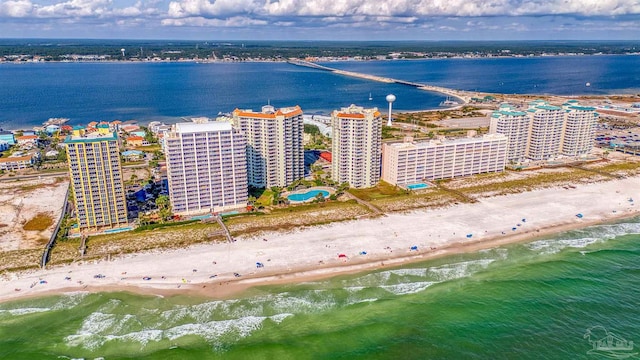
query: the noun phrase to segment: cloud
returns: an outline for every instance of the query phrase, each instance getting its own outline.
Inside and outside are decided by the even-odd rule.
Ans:
[[[19,0],[15,1],[11,0],[11,1],[0,2],[0,16],[4,16],[12,18],[19,18],[28,16],[31,12],[33,8],[33,4],[28,0]]]
[[[488,31],[496,33],[500,31],[515,31],[535,33],[536,29],[546,32],[552,28],[546,19],[546,29],[531,19],[556,18],[571,25],[554,27],[563,31],[578,31],[589,23],[589,28],[607,28],[640,31],[640,0],[634,0],[0,0],[0,35],[3,29],[10,29],[11,24],[26,23],[36,24],[38,19],[42,20],[40,24],[55,28],[56,22],[61,26],[69,24],[89,24],[96,27],[99,19],[104,26],[129,24],[150,29],[188,27],[228,28],[233,29],[246,28],[245,34],[257,31],[277,31],[285,34],[287,29],[295,36],[308,29],[327,29],[327,33],[334,28],[370,29],[374,31],[386,30],[391,34],[394,29],[406,30],[408,35],[419,37],[421,32],[436,32],[439,27],[448,31]],[[624,25],[615,26],[615,23],[624,21]],[[598,22],[596,26],[588,21]],[[411,34],[412,29],[420,31]]]
[[[640,14],[640,3],[636,0],[472,0],[349,0],[343,1],[327,0],[179,0],[171,2],[170,6],[179,11],[170,12],[170,16],[183,16],[196,15],[215,16],[236,15],[240,13],[262,16],[284,17],[288,16],[311,17],[389,16],[409,16],[432,17],[452,16],[461,17],[494,16],[528,16],[570,14],[578,14],[592,16],[612,16],[632,14]]]

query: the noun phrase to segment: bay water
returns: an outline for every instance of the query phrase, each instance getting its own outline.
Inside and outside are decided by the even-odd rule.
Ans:
[[[377,82],[334,74],[325,71],[301,67],[282,62],[212,63],[179,62],[163,63],[119,63],[56,63],[0,64],[0,128],[9,129],[32,128],[53,117],[69,118],[71,124],[86,124],[91,121],[136,120],[145,123],[154,120],[176,123],[186,117],[204,116],[211,117],[230,112],[236,108],[259,110],[261,106],[269,103],[277,107],[300,105],[306,114],[327,114],[336,109],[354,104],[387,110],[385,95],[392,93],[397,96],[393,111],[411,111],[437,108],[446,96],[403,85]],[[336,68],[465,90],[498,93],[577,95],[630,94],[640,93],[640,56],[635,55],[603,56],[567,56],[520,58],[493,58],[378,61],[341,61],[324,64]]]

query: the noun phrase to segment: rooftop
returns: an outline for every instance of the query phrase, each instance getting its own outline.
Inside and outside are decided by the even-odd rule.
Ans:
[[[485,134],[487,135],[480,136],[460,138],[446,139],[441,139],[411,142],[407,142],[385,143],[395,148],[404,149],[423,148],[441,146],[447,145],[479,142],[495,140],[506,140],[506,136],[502,134]]]
[[[65,138],[65,143],[84,143],[104,141],[115,141],[118,139],[116,133],[109,133],[103,134],[95,132],[93,133],[86,134],[82,136],[76,136],[70,135]]]
[[[232,125],[228,122],[218,122],[198,123],[186,122],[184,123],[179,123],[175,124],[174,131],[177,133],[185,134],[186,133],[192,133],[213,132],[228,131],[232,130]]]
[[[278,116],[282,116],[289,117],[300,115],[303,113],[301,108],[297,105],[292,107],[284,107],[276,110],[272,105],[267,105],[262,107],[262,112],[255,112],[249,109],[247,110],[235,109],[233,112],[234,116],[255,118],[274,119]]]
[[[381,114],[376,107],[372,108],[366,108],[353,104],[348,107],[344,107],[339,110],[335,110],[332,115],[342,118],[354,118],[356,119],[361,118],[365,118],[366,115],[377,117],[381,116]]]

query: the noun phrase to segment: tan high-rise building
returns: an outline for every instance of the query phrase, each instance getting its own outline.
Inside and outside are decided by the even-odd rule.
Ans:
[[[248,193],[246,166],[246,141],[242,133],[227,122],[209,122],[207,123],[179,123],[174,125],[171,130],[166,132],[164,137],[170,200],[175,213],[185,215],[201,214],[209,212],[217,212],[244,207],[247,203]]]
[[[590,107],[580,106],[576,100],[571,100],[562,106],[565,111],[565,118],[562,142],[562,154],[566,156],[578,156],[586,154],[590,152],[594,146],[594,142],[596,126],[599,116],[594,107]]]
[[[262,112],[256,112],[237,109],[233,111],[233,123],[245,134],[247,142],[246,152],[248,184],[257,188],[284,187],[304,177],[303,112],[299,106],[276,109],[271,105],[262,106]]]
[[[552,159],[561,155],[575,157],[589,153],[593,147],[596,126],[598,115],[593,107],[580,106],[576,100],[570,100],[561,107],[549,105],[546,101],[537,100],[530,103],[527,111],[517,111],[510,105],[504,104],[491,115],[490,133],[504,134],[508,139],[507,161],[518,162],[529,159],[536,161]]]
[[[561,107],[553,106],[543,101],[533,101],[527,111],[531,119],[529,132],[529,136],[527,150],[527,158],[533,160],[547,160],[559,155],[561,151],[562,137],[564,122],[564,112]]]
[[[506,164],[507,138],[499,133],[477,137],[472,137],[453,139],[445,139],[417,142],[413,142],[410,138],[401,143],[383,143],[382,180],[394,185],[409,185],[419,183],[426,180],[446,179],[483,173],[503,172]]]
[[[117,227],[128,223],[127,216],[126,195],[124,190],[118,138],[115,133],[91,133],[77,132],[76,135],[69,135],[64,142],[67,148],[67,157],[71,182],[71,190],[74,197],[76,215],[79,228],[84,229],[88,228],[96,230],[107,227]]]
[[[368,109],[354,105],[333,111],[331,115],[332,137],[332,179],[339,183],[349,183],[352,188],[366,188],[375,186],[380,181],[381,161],[381,144],[382,122],[381,114],[376,107]]]
[[[515,110],[511,105],[503,104],[498,110],[493,112],[491,116],[490,128],[489,132],[492,133],[502,134],[506,136],[508,140],[507,153],[507,161],[512,162],[523,162],[526,158],[526,153],[529,136],[529,131],[531,120],[527,112]]]

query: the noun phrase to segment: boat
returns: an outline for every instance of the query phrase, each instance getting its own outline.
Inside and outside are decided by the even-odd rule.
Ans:
[[[370,92],[369,96],[368,100],[369,99],[370,102],[372,99],[372,95]]]
[[[440,106],[452,106],[459,105],[459,103],[457,101],[453,100],[451,100],[451,98],[447,96],[446,100],[440,103]]]

